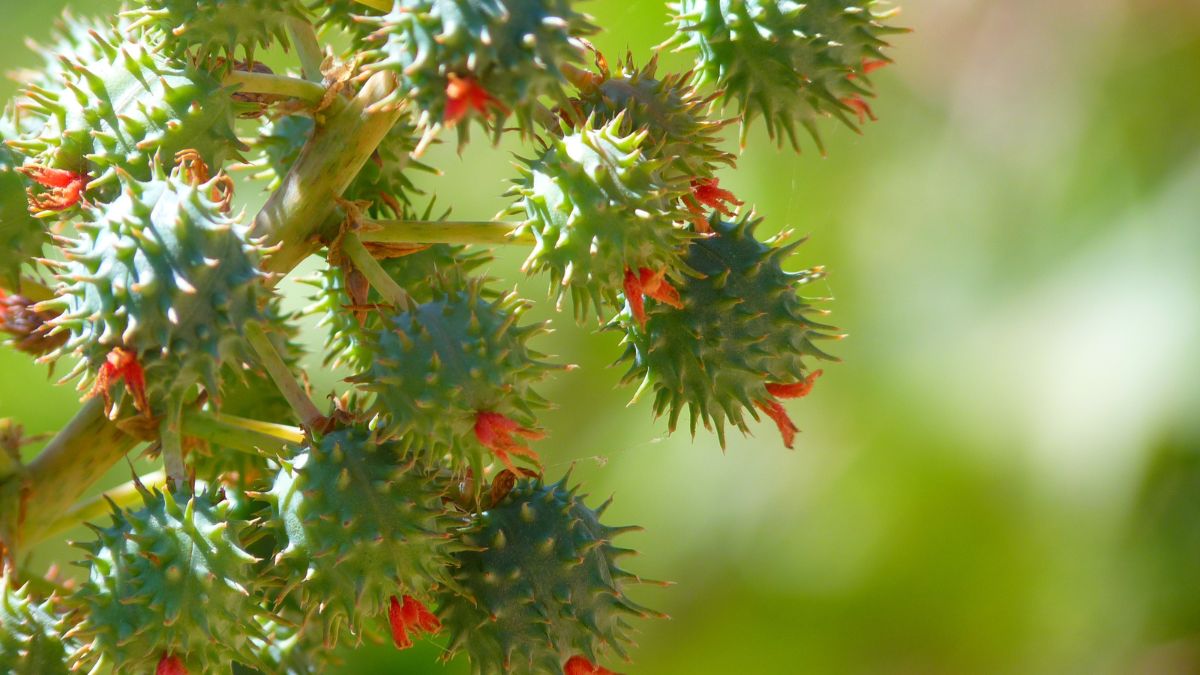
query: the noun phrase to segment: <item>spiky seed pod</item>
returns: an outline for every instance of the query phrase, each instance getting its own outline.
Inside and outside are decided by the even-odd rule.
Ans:
[[[815,341],[837,338],[830,327],[816,322],[810,317],[822,313],[796,292],[800,286],[823,276],[821,268],[795,273],[785,272],[780,265],[803,241],[776,247],[774,241],[760,242],[753,233],[762,220],[749,214],[732,223],[714,216],[709,223],[716,235],[693,240],[686,257],[687,264],[698,273],[678,288],[684,309],[656,305],[648,307],[645,325],[634,319],[628,306],[617,320],[626,331],[624,360],[630,364],[624,383],[642,381],[637,396],[653,388],[655,415],[668,414],[669,429],[674,430],[683,407],[689,408],[692,434],[700,421],[707,428],[714,426],[723,446],[725,421],[748,433],[745,410],[757,420],[756,404],[774,400],[767,390],[768,382],[802,382],[810,373],[810,360],[837,360],[817,347]]]
[[[350,34],[356,50],[362,46],[358,43],[371,32],[371,27],[384,12],[354,0],[309,0],[308,9],[313,16],[315,25],[320,28],[336,27]],[[367,17],[366,21],[357,17]]]
[[[238,544],[246,523],[231,518],[229,503],[210,495],[186,495],[142,489],[143,505],[137,511],[113,508],[112,526],[93,527],[98,539],[80,546],[85,550],[88,576],[76,596],[83,609],[81,623],[72,631],[84,644],[73,656],[77,664],[99,672],[108,667],[132,673],[151,672],[165,653],[176,656],[191,673],[228,672],[232,660],[254,666],[259,664],[249,638],[264,639],[258,623],[265,611],[248,588],[255,559]]]
[[[234,111],[229,91],[207,72],[171,58],[140,41],[138,33],[112,25],[80,37],[73,30],[57,47],[61,56],[61,72],[54,76],[44,74],[26,83],[18,105],[24,113],[20,138],[9,139],[9,145],[28,158],[25,165],[43,166],[89,177],[88,194],[93,201],[106,201],[116,195],[119,184],[116,169],[121,168],[140,180],[150,179],[157,157],[167,163],[179,150],[194,149],[209,166],[219,167],[226,159],[237,154],[241,146],[233,130]],[[71,40],[86,40],[86,45],[74,44]]]
[[[400,91],[413,101],[420,112],[423,126],[456,121],[473,110],[497,136],[509,112],[514,114],[522,131],[531,134],[541,95],[565,104],[568,98],[561,66],[581,61],[587,50],[581,38],[597,31],[586,15],[574,11],[571,0],[397,0],[394,10],[382,17],[364,19],[375,31],[368,39],[364,66],[371,71],[393,71],[400,79]],[[460,139],[465,141],[468,124],[459,125]]]
[[[168,52],[178,58],[194,53],[202,61],[210,61],[222,52],[228,65],[237,60],[237,48],[242,48],[246,61],[253,63],[255,49],[268,47],[275,42],[288,47],[287,22],[292,19],[307,20],[303,0],[138,0],[132,8],[122,13],[131,20],[133,29],[145,27],[149,35],[163,44]]]
[[[632,551],[615,547],[611,540],[620,533],[640,528],[613,528],[599,522],[607,503],[593,512],[567,483],[569,476],[550,486],[537,479],[521,479],[502,501],[476,517],[460,534],[465,550],[456,554],[455,587],[448,587],[439,594],[439,616],[450,633],[449,656],[465,650],[476,675],[519,673],[559,675],[567,659],[580,654],[595,663],[614,654],[624,657],[630,638],[629,617],[646,617],[653,614],[625,596],[625,585],[641,580],[617,566],[617,558]]]
[[[398,443],[382,441],[378,435],[362,427],[354,426],[324,434],[307,444],[305,451],[279,469],[270,492],[260,495],[270,506],[263,515],[279,546],[271,576],[283,574],[279,599],[297,593],[300,606],[323,626],[324,644],[331,645],[346,633],[360,639],[365,620],[386,613],[390,597],[408,594],[427,596],[433,586],[447,581],[450,547],[448,530],[453,521],[442,500],[446,488],[434,472],[403,453]]]
[[[22,162],[3,141],[19,136],[12,118],[12,111],[7,111],[0,119],[0,285],[14,291],[19,290],[19,279],[22,268],[33,263],[35,258],[41,257],[48,236],[45,225],[30,214],[26,192],[27,186],[25,179],[15,170]]]
[[[327,672],[334,661],[334,653],[324,645],[320,631],[315,622],[307,623],[303,616],[298,616],[298,623],[293,624],[271,619],[262,622],[262,631],[266,636],[264,640],[253,639],[254,645],[259,654],[259,660],[265,664],[264,672],[273,675],[316,675]]]
[[[342,198],[349,201],[367,203],[366,214],[375,218],[403,218],[409,215],[413,197],[422,193],[414,187],[410,177],[410,171],[436,172],[432,168],[410,157],[419,142],[419,134],[410,121],[403,119],[393,126],[363,168],[342,194]],[[258,137],[250,146],[261,154],[253,165],[256,170],[255,178],[267,181],[267,189],[275,191],[311,136],[316,125],[312,118],[304,115],[287,115],[263,123]]]
[[[257,267],[258,249],[246,239],[247,228],[227,215],[225,202],[214,200],[213,190],[222,188],[221,176],[197,185],[181,166],[167,175],[158,165],[151,180],[143,183],[124,176],[121,196],[107,206],[87,207],[77,240],[65,249],[66,264],[59,272],[59,297],[37,307],[62,313],[51,322],[57,331],[70,331],[70,341],[54,357],[74,351],[81,359],[73,374],[95,374],[116,346],[134,353],[144,367],[151,403],[182,393],[199,381],[210,392],[218,392],[218,371],[224,363],[249,360],[251,352],[244,338],[245,325],[267,319],[263,309],[269,297]]]
[[[57,614],[52,599],[40,604],[35,603],[28,587],[13,588],[7,575],[0,575],[0,671],[9,675],[66,675],[68,671],[68,653],[74,649],[74,645],[68,645],[61,636],[65,628],[65,621]]]
[[[544,149],[536,159],[526,160],[510,196],[519,197],[510,213],[526,216],[517,233],[532,232],[537,242],[522,268],[528,272],[548,272],[552,293],[560,305],[570,294],[577,320],[584,321],[593,310],[602,317],[605,306],[617,307],[627,271],[649,269],[678,281],[685,273],[679,254],[692,235],[679,225],[686,217],[679,207],[679,198],[689,189],[686,182],[666,180],[661,173],[668,159],[648,157],[643,151],[649,132],[623,133],[624,113],[619,113],[610,121],[600,126],[591,118],[580,128],[546,140]]]
[[[304,313],[319,317],[319,325],[326,329],[325,363],[346,366],[355,372],[362,372],[370,367],[375,355],[370,347],[372,334],[383,329],[383,313],[373,309],[387,304],[375,289],[368,289],[365,306],[357,307],[358,301],[351,298],[347,288],[347,275],[357,273],[353,270],[329,266],[309,282],[316,292]],[[483,251],[467,251],[464,247],[440,244],[405,255],[380,260],[381,267],[418,303],[432,301],[435,293],[429,279],[442,279],[449,285],[466,284],[469,273],[490,261],[492,256]]]
[[[556,368],[527,346],[529,338],[546,331],[546,324],[516,325],[529,305],[512,294],[489,300],[481,278],[462,283],[433,279],[431,300],[384,315],[382,328],[370,335],[369,350],[376,356],[371,366],[352,379],[376,397],[370,411],[378,418],[372,423],[408,449],[434,459],[449,452],[456,468],[473,467],[480,476],[487,452],[475,429],[479,413],[496,413],[527,428],[536,426],[535,411],[549,405],[532,387]]]
[[[713,120],[707,112],[716,95],[702,96],[691,82],[691,73],[670,74],[658,79],[658,56],[657,52],[643,68],[637,68],[630,53],[615,73],[605,70],[597,76],[585,79],[573,103],[583,118],[594,117],[598,124],[610,123],[618,114],[624,113],[625,133],[647,130],[647,138],[642,147],[643,155],[652,158],[670,160],[664,171],[670,177],[684,176],[690,179],[711,177],[720,166],[734,166],[735,158],[732,154],[721,150],[719,132],[732,120]]]
[[[676,34],[667,44],[698,51],[698,82],[722,88],[726,100],[734,100],[743,119],[743,142],[749,123],[762,116],[770,136],[782,144],[785,137],[798,150],[797,127],[804,127],[823,150],[818,120],[833,115],[852,128],[858,128],[853,118],[869,110],[861,97],[871,95],[868,73],[876,65],[891,61],[884,53],[887,36],[906,31],[884,24],[896,11],[880,0],[815,0],[803,3],[792,0],[680,0],[673,5]]]

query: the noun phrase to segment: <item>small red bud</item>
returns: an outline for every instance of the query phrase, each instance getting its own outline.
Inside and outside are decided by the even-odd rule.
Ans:
[[[514,434],[532,440],[540,440],[546,436],[543,432],[523,427],[516,422],[499,413],[482,411],[477,413],[474,429],[477,440],[485,447],[514,474],[522,474],[513,463],[510,454],[527,457],[540,467],[540,458],[536,453],[515,439]]]
[[[592,663],[582,656],[577,655],[570,658],[564,665],[564,675],[618,675],[607,669],[599,666]]]
[[[664,271],[656,272],[647,268],[641,268],[636,275],[627,268],[624,279],[624,291],[634,317],[644,329],[647,318],[644,306],[644,297],[649,297],[677,309],[683,309],[683,304],[677,289],[666,280]]]
[[[134,398],[134,406],[141,412],[149,414],[149,406],[146,393],[145,375],[135,353],[123,348],[117,347],[110,351],[98,373],[94,384],[87,397],[100,395],[104,397],[106,408],[111,409],[112,403],[110,389],[113,384],[123,380],[128,390]]]
[[[65,210],[79,203],[82,199],[88,180],[86,175],[39,165],[17,167],[18,172],[28,177],[36,183],[49,189],[42,194],[35,194],[32,189],[27,190],[30,211],[60,211]]]
[[[448,78],[446,89],[447,101],[444,114],[444,124],[453,125],[459,121],[472,111],[477,112],[485,117],[490,117],[490,108],[496,108],[507,115],[507,109],[480,84],[473,77],[461,77],[455,74],[451,73]]]
[[[768,393],[777,398],[784,399],[790,399],[801,398],[808,395],[812,390],[816,380],[823,375],[823,370],[814,371],[801,381],[789,384],[767,383],[766,386]]]
[[[402,602],[393,595],[390,599],[388,616],[394,643],[397,648],[402,650],[414,646],[409,632],[435,634],[441,630],[441,622],[422,603],[411,596],[405,595]]]
[[[169,654],[164,654],[158,663],[156,668],[155,675],[189,675],[183,661],[176,656]]]
[[[872,109],[865,100],[858,96],[847,97],[841,100],[853,110],[858,118],[860,124],[865,124],[868,119],[872,121],[877,121]]]
[[[692,194],[689,198],[685,198],[684,203],[692,214],[692,220],[698,232],[705,233],[711,232],[704,207],[706,206],[725,216],[730,217],[735,215],[734,207],[742,206],[744,202],[737,200],[734,193],[719,187],[719,179],[713,178],[698,178],[691,181]]]

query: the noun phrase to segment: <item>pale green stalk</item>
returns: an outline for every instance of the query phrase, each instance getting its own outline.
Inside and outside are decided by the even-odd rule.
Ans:
[[[428,221],[406,220],[364,220],[358,234],[362,242],[382,243],[453,244],[502,245],[510,244],[529,245],[536,243],[533,235],[527,232],[517,235],[515,224],[495,221]]]

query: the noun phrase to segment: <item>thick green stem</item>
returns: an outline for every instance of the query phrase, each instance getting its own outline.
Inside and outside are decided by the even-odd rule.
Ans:
[[[324,82],[321,67],[324,61],[324,54],[313,26],[309,21],[302,18],[291,18],[288,22],[288,30],[301,65],[301,71],[304,78],[315,83]]]
[[[317,427],[325,418],[296,379],[262,327],[256,323],[250,323],[245,326],[246,337],[255,351],[261,363],[304,425],[309,428]]]
[[[388,303],[397,307],[404,307],[409,304],[410,298],[408,294],[382,267],[378,261],[369,253],[355,233],[349,232],[342,237],[341,246],[342,251],[366,278],[371,285],[384,299]]]
[[[494,221],[475,221],[471,222],[394,220],[364,220],[358,234],[362,241],[376,243],[457,244],[500,245],[509,244],[532,245],[536,240],[528,231],[519,235],[515,233],[516,224]]]
[[[359,3],[383,12],[390,12],[393,8],[393,0],[355,0]]]
[[[136,507],[142,503],[142,497],[138,486],[139,482],[146,489],[164,488],[168,480],[166,472],[159,471],[138,478],[71,506],[39,533],[41,540],[56,536],[82,523],[97,521],[112,512],[110,502],[120,508]]]
[[[337,108],[324,125],[319,127],[277,192],[273,194],[255,220],[254,233],[279,247],[264,266],[279,279],[320,246],[319,231],[336,208],[335,200],[360,171],[402,112],[391,103],[395,89],[393,76],[379,72],[368,81],[353,100]],[[88,400],[74,419],[46,447],[24,472],[0,483],[0,539],[11,557],[23,556],[29,541],[36,541],[57,516],[77,501],[86,490],[139,442],[105,418],[102,400]]]
[[[123,432],[106,418],[103,400],[94,398],[87,401],[73,419],[47,445],[40,455],[30,463],[25,472],[0,485],[0,536],[14,557],[18,556],[29,542],[40,540],[41,534],[55,518],[72,504],[115,463],[138,444],[137,440]]]
[[[353,180],[400,116],[402,110],[388,103],[395,93],[394,75],[380,71],[369,79],[357,96],[316,130],[278,189],[271,196],[256,218],[252,234],[266,237],[269,243],[282,243],[282,247],[267,259],[267,271],[286,273],[320,247],[319,230],[326,224],[336,207],[336,200]]]
[[[182,435],[182,399],[168,401],[168,411],[160,423],[159,432],[161,451],[165,471],[173,486],[177,488],[187,484],[187,471],[183,458]]]
[[[236,70],[229,73],[225,79],[225,84],[239,86],[240,93],[250,93],[290,97],[313,103],[319,103],[325,95],[325,89],[322,85],[306,80],[292,77],[270,74]]]

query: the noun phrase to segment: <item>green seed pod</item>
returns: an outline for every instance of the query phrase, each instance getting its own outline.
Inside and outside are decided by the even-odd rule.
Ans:
[[[76,647],[67,644],[61,636],[65,628],[64,621],[58,616],[52,599],[38,605],[31,596],[28,586],[20,588],[13,588],[7,575],[0,575],[0,671],[9,675],[66,675],[68,671],[68,653]]]
[[[422,194],[414,186],[409,176],[409,170],[436,172],[433,168],[412,159],[411,154],[415,149],[419,139],[416,129],[405,119],[394,125],[359,173],[342,194],[342,198],[348,201],[367,203],[366,214],[374,218],[404,218],[411,215],[412,196]],[[254,165],[257,170],[255,177],[267,181],[267,189],[275,191],[313,133],[315,123],[311,117],[300,115],[289,115],[264,122],[257,139],[251,146],[261,154]]]
[[[15,169],[21,165],[20,160],[3,141],[18,136],[13,120],[13,110],[0,117],[0,285],[13,291],[19,290],[20,274],[23,266],[32,265],[35,258],[42,256],[43,248],[49,237],[45,225],[30,214],[26,192],[27,185],[25,180]]]
[[[241,46],[246,61],[253,63],[255,49],[268,47],[276,41],[286,48],[288,44],[287,24],[290,19],[308,20],[302,0],[138,0],[133,8],[121,13],[131,20],[134,29],[145,27],[149,35],[163,44],[168,52],[179,59],[193,53],[202,62],[208,62],[223,52],[228,64],[235,61],[237,48]]]
[[[378,418],[372,424],[410,450],[434,459],[449,451],[457,468],[471,466],[481,476],[486,450],[477,436],[476,424],[479,413],[496,413],[524,427],[536,426],[535,410],[547,407],[547,402],[532,387],[556,368],[527,346],[528,339],[546,331],[546,324],[516,325],[528,305],[511,294],[490,301],[484,291],[484,282],[477,278],[463,284],[434,280],[432,300],[382,316],[383,327],[371,335],[368,349],[376,356],[370,367],[352,380],[376,397],[370,411]]]
[[[385,442],[365,428],[351,427],[325,434],[309,443],[303,452],[280,469],[270,491],[259,496],[270,505],[263,515],[279,546],[270,575],[284,584],[275,597],[286,599],[295,592],[300,606],[323,625],[324,644],[332,645],[346,632],[361,640],[364,620],[386,613],[391,596],[428,594],[434,585],[447,582],[450,547],[448,529],[453,521],[442,500],[446,488],[433,469],[427,469],[402,453],[397,443]]]
[[[370,347],[372,334],[383,329],[383,312],[372,308],[386,306],[385,300],[372,288],[367,291],[367,309],[355,311],[355,302],[347,291],[346,276],[355,272],[335,267],[328,267],[308,282],[317,291],[304,313],[319,316],[319,325],[326,329],[325,364],[348,365],[355,373],[369,369],[375,355]],[[430,279],[443,279],[445,284],[456,285],[465,284],[471,271],[489,262],[492,256],[483,251],[466,251],[465,247],[439,244],[411,254],[380,260],[381,267],[418,303],[430,302],[436,293]]]
[[[195,185],[181,167],[167,175],[157,166],[152,180],[143,183],[124,176],[121,196],[107,206],[86,208],[78,239],[65,249],[66,262],[59,272],[59,297],[37,306],[63,312],[50,323],[58,331],[70,331],[70,341],[52,357],[73,351],[82,358],[72,375],[97,373],[114,347],[135,353],[144,369],[150,402],[155,406],[169,396],[182,394],[199,381],[210,393],[219,392],[218,372],[223,364],[249,360],[251,352],[242,332],[247,324],[268,319],[262,308],[270,298],[257,267],[258,249],[246,239],[247,229],[225,214],[225,204],[212,198],[221,178]]]
[[[142,43],[139,33],[113,25],[80,37],[74,29],[55,47],[61,57],[60,72],[43,74],[26,82],[19,105],[24,114],[21,137],[9,140],[9,145],[30,159],[27,163],[89,176],[88,195],[91,200],[104,202],[116,196],[119,186],[116,169],[121,168],[142,181],[153,176],[152,163],[170,161],[180,150],[194,149],[210,167],[219,168],[226,159],[237,155],[241,145],[233,130],[234,111],[230,93],[213,76],[182,61],[174,60]]]
[[[678,287],[683,309],[650,303],[644,327],[636,320],[628,305],[617,321],[626,331],[624,360],[631,364],[623,383],[642,382],[635,399],[653,388],[655,415],[667,414],[672,432],[684,405],[690,410],[692,434],[700,421],[707,429],[714,425],[723,446],[725,420],[747,433],[746,410],[757,420],[756,404],[772,400],[766,383],[802,381],[808,376],[810,359],[837,360],[817,347],[815,341],[838,338],[826,331],[834,329],[809,318],[820,311],[796,293],[799,286],[823,277],[821,268],[795,273],[785,272],[780,265],[803,241],[781,247],[754,238],[754,230],[761,221],[750,214],[733,223],[714,217],[709,224],[717,235],[693,240],[686,257],[687,264],[699,274]]]
[[[587,49],[580,39],[597,31],[587,16],[574,11],[571,0],[397,0],[394,10],[382,17],[365,19],[375,31],[368,39],[364,66],[370,71],[392,71],[400,78],[400,91],[417,106],[423,128],[444,122],[454,122],[472,111],[493,119],[485,123],[498,137],[508,112],[514,113],[523,132],[531,134],[541,95],[565,104],[568,99],[562,65],[582,61]],[[468,124],[459,125],[460,139],[465,141]]]
[[[645,67],[638,68],[629,54],[617,73],[605,71],[582,85],[573,103],[583,118],[593,117],[597,124],[607,124],[623,112],[625,125],[621,132],[628,133],[645,130],[648,136],[642,146],[642,153],[649,158],[669,160],[663,172],[669,177],[706,178],[712,176],[720,165],[734,167],[735,156],[721,150],[719,133],[731,120],[711,120],[707,111],[716,96],[702,96],[690,82],[691,74],[667,75],[661,79],[657,79],[658,57],[657,52]]]
[[[625,596],[625,585],[641,581],[616,565],[619,556],[633,552],[613,546],[612,539],[623,532],[640,528],[610,528],[599,521],[608,503],[593,512],[566,484],[568,477],[553,485],[544,485],[540,479],[521,479],[501,502],[476,517],[459,535],[466,550],[456,553],[455,587],[445,588],[439,596],[439,616],[451,635],[448,657],[465,650],[475,675],[519,673],[559,675],[568,659],[579,654],[596,663],[613,652],[623,657],[630,642],[628,618],[654,615]]]
[[[144,505],[134,512],[114,508],[110,527],[92,527],[99,539],[80,545],[87,553],[84,564],[89,574],[76,596],[83,609],[81,623],[72,631],[85,644],[75,652],[76,667],[90,667],[95,673],[113,667],[122,672],[150,673],[165,654],[174,655],[193,673],[228,672],[232,660],[254,666],[259,665],[250,638],[264,639],[259,625],[265,611],[248,588],[255,559],[238,544],[246,523],[230,518],[230,503],[208,495],[185,496],[141,489]]]
[[[527,216],[516,232],[532,232],[537,242],[522,268],[529,272],[549,272],[552,292],[560,306],[570,294],[578,321],[584,321],[592,309],[603,316],[605,305],[618,307],[627,270],[651,269],[677,281],[685,273],[679,254],[691,236],[680,224],[686,219],[678,200],[689,189],[686,181],[666,181],[661,173],[668,160],[651,158],[642,152],[649,133],[622,134],[623,113],[618,113],[610,122],[598,127],[591,118],[579,130],[565,130],[563,136],[550,138],[538,158],[526,161],[510,195],[520,197],[510,212]]]
[[[761,115],[770,136],[782,144],[784,137],[798,150],[797,125],[805,128],[824,151],[817,121],[833,115],[852,128],[858,128],[852,117],[869,111],[861,97],[872,95],[867,75],[874,66],[891,61],[882,51],[888,45],[884,37],[905,31],[882,23],[896,13],[882,1],[816,0],[804,3],[791,0],[680,0],[673,5],[676,34],[667,44],[698,51],[697,75],[699,84],[710,84],[724,91],[724,98],[735,100],[743,121],[743,143],[748,126]]]

